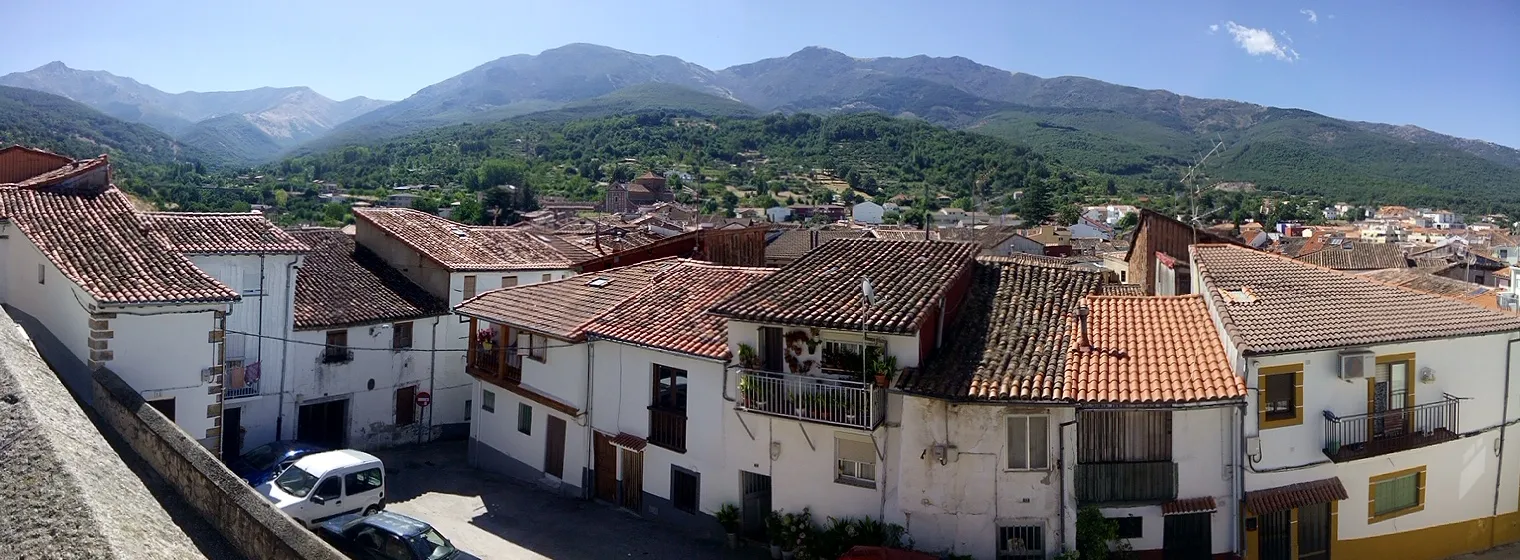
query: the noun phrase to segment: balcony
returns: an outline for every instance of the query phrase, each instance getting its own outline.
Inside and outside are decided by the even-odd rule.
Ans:
[[[517,346],[483,348],[475,344],[470,345],[466,371],[470,374],[491,381],[517,383],[521,383],[521,356],[517,355]]]
[[[224,375],[225,399],[231,399],[253,397],[259,395],[260,366],[258,362],[245,365],[244,360],[226,360],[224,368]]]
[[[683,454],[686,450],[686,428],[687,418],[685,410],[666,407],[652,406],[648,409],[650,414],[649,423],[649,443]]]
[[[1345,462],[1433,445],[1457,439],[1459,433],[1460,399],[1444,393],[1440,401],[1409,407],[1371,413],[1340,417],[1329,411],[1323,413],[1326,420],[1324,454],[1334,462]]]
[[[354,358],[354,354],[352,350],[346,347],[334,346],[329,346],[324,348],[322,359],[322,364],[342,364],[352,362]]]
[[[875,384],[840,378],[845,376],[828,377],[796,375],[745,369],[741,369],[739,379],[740,396],[737,408],[751,412],[832,425],[868,430],[872,430],[883,421],[885,412],[885,390]]]
[[[1169,501],[1177,498],[1178,472],[1177,464],[1170,461],[1152,461],[1148,462],[1081,463],[1076,466],[1074,485],[1079,503],[1106,504]]]

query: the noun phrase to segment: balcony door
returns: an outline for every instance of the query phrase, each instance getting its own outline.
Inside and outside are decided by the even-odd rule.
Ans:
[[[1376,367],[1376,373],[1372,383],[1369,401],[1369,413],[1373,416],[1369,427],[1373,432],[1370,439],[1401,436],[1405,433],[1405,419],[1403,414],[1387,414],[1389,412],[1408,408],[1412,402],[1410,391],[1412,362],[1403,360],[1399,361],[1385,361],[1380,359]]]
[[[784,344],[781,327],[760,327],[760,345],[759,352],[763,369],[770,372],[782,372]]]
[[[682,453],[686,451],[687,374],[686,370],[655,364],[652,369],[653,387],[652,403],[649,407],[649,443]]]

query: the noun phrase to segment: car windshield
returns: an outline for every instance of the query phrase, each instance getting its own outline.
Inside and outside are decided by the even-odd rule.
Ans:
[[[298,467],[293,465],[279,475],[274,484],[283,491],[293,496],[304,498],[318,481],[318,477]]]
[[[250,467],[256,469],[266,469],[274,465],[277,460],[284,454],[272,443],[260,446],[246,453],[241,456],[241,461]]]
[[[434,529],[430,529],[416,537],[416,541],[428,560],[440,560],[446,558],[455,551],[450,542]]]

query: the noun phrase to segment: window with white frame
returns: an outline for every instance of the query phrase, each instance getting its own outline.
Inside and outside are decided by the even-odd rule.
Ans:
[[[877,454],[874,442],[868,438],[836,435],[836,460],[837,470],[836,483],[873,488],[875,487]]]
[[[526,332],[521,335],[528,350],[528,357],[540,362],[546,362],[546,353],[548,345],[548,340],[546,336]]]
[[[1011,470],[1040,470],[1048,468],[1049,459],[1048,428],[1048,415],[1012,415],[1007,417],[1007,468]]]
[[[997,542],[998,560],[1041,560],[1045,559],[1044,542],[1044,527],[1040,525],[1017,525],[1015,526],[1002,526],[997,528],[998,544]]]

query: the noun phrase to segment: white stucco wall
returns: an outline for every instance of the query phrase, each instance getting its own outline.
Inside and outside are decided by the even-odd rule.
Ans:
[[[983,405],[956,405],[941,400],[903,396],[901,430],[894,430],[897,457],[896,500],[889,505],[888,520],[903,524],[923,550],[948,550],[982,559],[996,556],[997,526],[1043,525],[1048,555],[1059,551],[1058,532],[1061,484],[1057,463],[1059,425],[1074,418],[1074,409]],[[1008,470],[1006,419],[1009,414],[1048,414],[1047,431],[1048,467],[1037,470]],[[933,458],[932,446],[944,443],[955,447],[954,459],[942,465]],[[1068,500],[1067,508],[1075,508],[1075,498]]]
[[[585,409],[588,368],[588,344],[584,342],[574,343],[550,338],[543,363],[527,356],[521,356],[521,386],[551,397],[580,409]],[[519,343],[520,348],[527,348],[527,337],[525,332]]]
[[[597,430],[612,435],[624,432],[646,438],[650,436],[648,407],[652,398],[652,372],[655,364],[686,370],[687,379],[686,452],[680,453],[651,444],[644,451],[643,491],[669,500],[672,466],[678,466],[700,474],[698,510],[712,515],[724,502],[738,503],[740,498],[738,470],[728,466],[724,452],[724,416],[732,413],[732,403],[725,400],[723,390],[725,364],[719,361],[610,341],[593,342],[594,385],[591,424]]]
[[[299,407],[304,404],[344,398],[349,400],[347,434],[348,446],[357,449],[370,449],[412,442],[437,436],[439,410],[462,416],[470,391],[470,385],[445,386],[435,376],[438,366],[434,361],[434,317],[412,321],[413,336],[412,351],[391,351],[393,323],[384,323],[331,330],[345,330],[355,358],[351,362],[322,364],[327,330],[294,331],[289,352],[292,373],[286,381],[283,403],[285,418],[282,423],[285,439],[294,438],[298,431]],[[401,428],[395,426],[396,409],[395,390],[412,385],[432,395],[432,404],[426,408],[413,408],[418,425]],[[271,379],[259,400],[249,405],[261,408],[278,406],[280,393],[277,379]],[[438,317],[439,338],[444,325],[452,316]],[[262,437],[256,442],[251,435],[246,447],[269,441]]]
[[[857,222],[871,224],[878,224],[882,223],[885,210],[883,206],[867,201],[855,205],[851,207],[851,212],[853,219]]]
[[[108,344],[114,355],[107,365],[147,400],[175,398],[175,422],[196,440],[206,438],[206,430],[216,425],[214,417],[208,417],[208,406],[216,404],[218,395],[208,394],[208,384],[202,380],[202,371],[214,365],[216,360],[216,346],[209,341],[209,333],[218,327],[214,312],[225,307],[213,306],[176,306],[171,308],[151,309],[134,308],[122,310],[109,322],[115,337]],[[149,315],[138,315],[129,313],[156,313]]]
[[[1339,517],[1339,537],[1343,540],[1363,538],[1491,516],[1494,512],[1495,480],[1505,481],[1498,491],[1500,514],[1516,511],[1520,495],[1520,450],[1505,450],[1503,477],[1499,472],[1497,425],[1520,418],[1520,384],[1511,384],[1509,410],[1503,411],[1505,377],[1520,370],[1520,355],[1506,361],[1506,343],[1514,334],[1498,334],[1369,347],[1378,355],[1415,353],[1415,371],[1430,367],[1436,375],[1429,384],[1417,380],[1412,386],[1416,404],[1435,403],[1443,392],[1462,398],[1459,431],[1469,436],[1451,442],[1342,463],[1330,463],[1323,454],[1325,421],[1321,411],[1328,410],[1343,416],[1367,412],[1367,380],[1341,381],[1337,376],[1339,361],[1335,350],[1246,358],[1248,385],[1255,389],[1258,383],[1255,372],[1265,366],[1304,363],[1304,424],[1259,430],[1257,424],[1257,401],[1251,400],[1246,423],[1248,435],[1259,436],[1261,455],[1254,459],[1244,479],[1247,491],[1336,476],[1349,492]],[[1361,505],[1368,503],[1369,478],[1418,466],[1426,467],[1426,502],[1424,510],[1369,525]]]
[[[94,299],[84,290],[64,277],[56,266],[41,253],[20,230],[7,223],[0,225],[0,233],[9,237],[0,240],[0,255],[4,256],[0,269],[4,281],[0,289],[0,302],[14,307],[36,319],[80,361],[85,363],[89,357],[88,339],[90,313],[83,306],[94,304]],[[38,265],[44,269],[44,283],[38,283]]]
[[[476,379],[471,398],[472,408],[470,422],[471,437],[480,445],[488,446],[496,452],[505,455],[535,471],[550,484],[565,483],[575,486],[583,486],[582,473],[589,465],[590,433],[585,424],[585,415],[575,418],[520,396],[502,387]],[[548,416],[553,416],[565,421],[566,425],[563,478],[557,479],[543,473],[546,460]],[[523,403],[532,409],[530,433],[524,434],[518,430],[519,407]],[[495,412],[483,410],[483,391],[490,391],[495,395]]]

